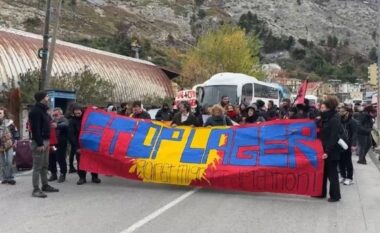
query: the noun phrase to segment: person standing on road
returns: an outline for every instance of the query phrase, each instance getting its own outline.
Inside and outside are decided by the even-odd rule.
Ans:
[[[69,140],[71,141],[73,148],[72,148],[75,152],[76,150],[77,167],[79,179],[77,183],[77,185],[82,185],[86,183],[86,171],[82,170],[80,170],[80,157],[81,157],[79,140],[82,120],[83,112],[82,108],[78,105],[73,106],[73,116],[70,120],[69,125]],[[98,178],[98,174],[95,173],[91,173],[92,178],[92,182],[98,184],[102,181]]]
[[[14,185],[17,183],[14,179],[12,165],[14,155],[14,151],[13,149],[15,140],[19,139],[19,134],[17,129],[13,121],[9,117],[6,108],[0,106],[0,167],[1,183],[4,184]]]
[[[68,120],[64,117],[63,112],[61,108],[55,108],[53,112],[53,121],[57,126],[55,129],[57,137],[57,141],[56,150],[52,150],[49,160],[49,169],[51,173],[51,177],[50,177],[48,182],[58,180],[58,183],[64,182],[66,178],[67,168],[66,156],[68,136]],[[60,175],[58,179],[57,174],[57,161],[60,168]]]
[[[36,101],[35,105],[32,109],[29,114],[29,120],[31,128],[32,140],[33,171],[33,187],[34,189],[32,195],[33,197],[44,198],[48,196],[43,192],[58,192],[59,190],[52,187],[48,184],[48,177],[47,177],[49,162],[49,153],[50,123],[50,117],[47,112],[49,108],[48,106],[49,98],[46,92],[42,91],[36,93],[34,97]],[[42,185],[42,191],[39,187],[39,179],[41,179]]]
[[[359,146],[358,152],[359,158],[358,163],[361,164],[365,164],[367,163],[366,159],[366,155],[370,149],[371,147],[372,142],[371,133],[377,113],[376,109],[371,106],[367,106],[364,110],[358,117],[357,115],[358,125],[358,148]]]
[[[353,185],[353,173],[352,154],[352,150],[355,150],[356,146],[357,136],[357,123],[352,118],[353,112],[351,108],[345,106],[340,109],[339,112],[341,119],[344,132],[348,140],[347,145],[348,143],[348,149],[343,151],[341,154],[341,158],[339,162],[339,168],[341,175],[341,182],[345,185]]]
[[[322,194],[320,197],[322,198],[326,197],[327,191],[327,178],[330,183],[329,191],[330,197],[328,200],[330,202],[336,202],[340,200],[341,196],[339,182],[339,178],[337,169],[340,158],[340,154],[341,150],[338,142],[340,138],[341,120],[339,115],[336,110],[339,102],[336,97],[329,97],[322,103],[321,108],[322,127],[321,132],[321,138],[324,151],[323,159],[325,159],[324,172]]]

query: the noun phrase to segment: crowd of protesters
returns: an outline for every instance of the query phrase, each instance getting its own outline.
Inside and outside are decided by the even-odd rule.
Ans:
[[[323,144],[325,162],[322,199],[327,195],[327,179],[330,184],[329,192],[330,196],[329,201],[334,202],[341,198],[339,184],[353,185],[353,176],[352,152],[357,152],[359,164],[366,164],[366,156],[372,145],[371,133],[376,115],[376,110],[371,106],[364,107],[339,104],[338,98],[330,97],[321,102],[320,108],[311,105],[306,98],[303,103],[295,105],[288,99],[284,99],[278,107],[271,101],[265,102],[258,99],[255,104],[248,105],[244,104],[234,105],[230,102],[228,96],[223,96],[220,103],[209,107],[197,105],[194,109],[188,102],[172,103],[164,103],[153,118],[158,121],[170,122],[172,127],[183,126],[204,127],[252,124],[285,119],[309,119],[315,121],[319,129],[319,136]],[[46,192],[56,192],[60,191],[47,183],[55,181],[59,183],[65,182],[67,173],[77,173],[79,177],[77,184],[82,185],[86,183],[86,172],[79,169],[81,155],[79,138],[84,110],[79,104],[73,104],[65,116],[61,108],[49,109],[48,104],[49,98],[46,92],[37,92],[35,96],[36,104],[30,112],[29,117],[33,156],[33,188],[32,196],[42,198],[47,197]],[[12,163],[14,152],[14,143],[19,137],[18,132],[5,108],[0,107],[0,154],[1,180],[2,184],[15,185],[15,181],[12,172]],[[132,103],[122,103],[119,108],[112,104],[107,106],[104,111],[139,119],[152,119],[139,100]],[[98,184],[102,183],[97,174],[91,172],[91,182]],[[77,169],[74,165],[74,157],[77,161]],[[67,154],[69,154],[69,164],[67,164]],[[58,175],[57,163],[59,167],[60,174]],[[48,179],[48,171],[50,171],[50,176]],[[337,141],[343,141],[343,145]],[[341,179],[338,174],[338,167],[340,174]]]

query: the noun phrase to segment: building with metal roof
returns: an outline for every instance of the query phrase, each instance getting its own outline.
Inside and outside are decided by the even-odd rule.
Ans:
[[[107,52],[57,40],[53,65],[52,74],[72,73],[79,72],[86,67],[103,78],[114,83],[116,87],[114,91],[114,101],[120,102],[140,99],[144,96],[173,97],[174,94],[170,78],[176,76],[172,71],[166,70],[159,67],[150,62]],[[37,52],[42,46],[42,36],[13,29],[0,28],[0,82],[5,82],[10,78],[17,78],[19,74],[27,72],[30,68],[32,70],[41,68],[41,61],[38,57]]]

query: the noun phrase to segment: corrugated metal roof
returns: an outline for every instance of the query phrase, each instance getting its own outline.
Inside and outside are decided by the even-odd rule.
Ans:
[[[54,61],[52,70],[52,74],[73,73],[80,71],[87,67],[93,72],[98,74],[103,78],[116,84],[115,93],[115,100],[120,102],[140,99],[144,95],[156,95],[162,97],[173,97],[174,95],[171,82],[168,76],[161,69],[150,62],[120,55],[57,40]],[[8,78],[17,78],[19,74],[27,72],[26,70],[40,68],[41,61],[37,55],[38,49],[42,47],[42,36],[11,29],[0,28],[0,81],[5,83]]]

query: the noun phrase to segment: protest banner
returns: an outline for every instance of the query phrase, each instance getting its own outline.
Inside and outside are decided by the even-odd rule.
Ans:
[[[317,196],[321,194],[323,175],[323,150],[320,142],[316,137],[316,126],[313,121],[305,120],[281,120],[258,124],[243,126],[204,128],[181,127],[171,128],[159,123],[145,120],[137,120],[88,108],[84,115],[80,139],[81,147],[81,169],[106,175],[118,176],[148,182],[179,185],[186,185],[256,192],[270,192]]]
[[[180,90],[182,91],[178,91],[176,96],[175,99],[175,105],[177,106],[183,101],[188,102],[193,109],[197,107],[196,100],[196,92],[192,90]]]

